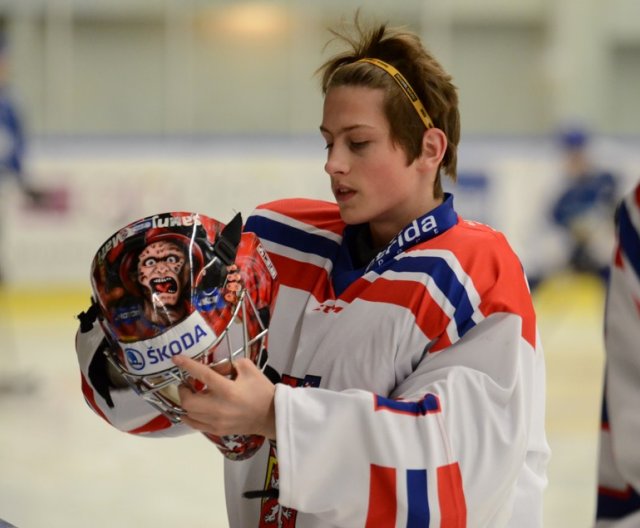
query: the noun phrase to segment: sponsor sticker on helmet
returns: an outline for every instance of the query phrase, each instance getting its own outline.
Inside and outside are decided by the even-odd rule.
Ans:
[[[160,335],[153,338],[132,343],[119,342],[124,353],[125,365],[130,374],[145,375],[158,373],[174,367],[172,357],[179,354],[183,354],[189,357],[195,357],[209,349],[217,337],[214,331],[204,319],[200,313],[196,311],[181,322]]]

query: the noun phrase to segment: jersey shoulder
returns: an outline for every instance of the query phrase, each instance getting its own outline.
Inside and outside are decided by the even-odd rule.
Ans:
[[[324,268],[333,262],[339,250],[345,225],[335,204],[318,200],[292,198],[267,203],[258,207],[248,219],[245,226],[245,231],[251,231],[257,235],[272,259],[278,256],[285,258],[286,262],[275,263],[281,276],[303,273],[298,267],[301,262]]]
[[[294,225],[303,230],[324,230],[341,235],[344,229],[344,223],[341,219],[337,205],[327,201],[304,198],[287,198],[259,205],[248,220],[247,225],[249,226],[255,221],[255,217],[268,218],[290,225]]]
[[[508,242],[504,234],[482,223],[460,219],[456,225],[441,235],[412,249],[417,257],[427,257],[426,265],[438,271],[427,272],[439,280],[443,290],[467,291],[470,299],[477,299],[479,311],[486,317],[494,313],[511,313],[519,315],[523,322],[523,337],[535,347],[536,337],[536,318],[530,293],[522,264]]]
[[[488,225],[475,221],[459,218],[458,223],[440,236],[430,241],[432,246],[455,253],[459,260],[481,260],[486,262],[488,260],[517,259],[515,254],[504,234]]]

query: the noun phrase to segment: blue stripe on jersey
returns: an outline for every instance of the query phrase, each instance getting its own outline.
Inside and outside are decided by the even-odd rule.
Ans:
[[[429,526],[430,518],[430,514],[427,490],[427,473],[425,469],[417,470],[408,469],[406,473],[406,477],[408,504],[407,528],[423,528]]]
[[[640,236],[631,221],[627,207],[623,201],[618,213],[620,244],[624,253],[633,267],[635,271],[636,276],[640,277]]]
[[[390,411],[417,416],[423,416],[429,413],[437,412],[441,411],[439,399],[434,394],[428,393],[419,401],[402,401],[390,399],[379,395],[375,395],[376,400],[375,401],[377,409],[386,409]]]
[[[254,232],[261,240],[268,240],[300,251],[306,253],[318,255],[327,259],[331,260],[335,259],[340,244],[321,235],[313,234],[302,230],[262,216],[252,215],[247,221],[245,225],[245,231]]]
[[[606,397],[606,393],[607,391],[606,386],[606,382],[607,381],[605,381],[602,399],[601,410],[601,426],[608,426],[609,422],[608,415],[608,407]],[[605,379],[606,380],[606,376]]]
[[[393,271],[402,272],[425,273],[432,277],[438,287],[450,302],[454,308],[453,318],[456,324],[459,338],[476,325],[472,318],[474,310],[466,290],[446,261],[442,257],[424,256],[417,256],[399,259],[390,266]]]

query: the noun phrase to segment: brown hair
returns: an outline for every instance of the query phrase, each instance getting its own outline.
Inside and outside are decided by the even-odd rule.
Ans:
[[[410,102],[390,75],[383,70],[371,64],[357,61],[363,58],[379,59],[395,67],[407,80],[425,107],[435,126],[445,133],[448,145],[440,167],[452,180],[456,181],[457,147],[460,135],[460,122],[457,92],[451,77],[424,47],[417,35],[399,28],[389,28],[384,24],[363,28],[356,13],[354,24],[355,35],[330,29],[335,39],[346,43],[351,49],[336,55],[324,63],[316,72],[322,74],[321,85],[324,96],[334,86],[360,86],[385,90],[384,113],[390,124],[391,139],[405,151],[409,164],[422,153],[422,140],[425,126]],[[434,185],[434,197],[443,197],[442,185],[439,172]]]

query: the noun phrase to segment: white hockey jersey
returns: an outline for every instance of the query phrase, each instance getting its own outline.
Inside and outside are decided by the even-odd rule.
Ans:
[[[521,265],[502,235],[486,226],[458,218],[450,195],[442,205],[405,227],[367,267],[355,269],[347,246],[352,228],[344,226],[335,203],[296,199],[261,205],[248,220],[245,228],[258,234],[280,275],[280,290],[269,329],[269,365],[282,376],[275,395],[277,446],[266,442],[258,453],[246,461],[225,460],[225,484],[230,527],[341,527],[542,527],[542,499],[549,453],[544,430],[545,386],[544,361],[530,295]],[[85,395],[90,404],[117,428],[146,434],[175,433],[159,416],[107,409],[84,374]],[[115,410],[125,403],[114,398]]]
[[[617,213],[617,243],[609,282],[605,315],[605,334],[606,368],[603,409],[601,425],[598,482],[597,520],[596,527],[628,528],[640,526],[640,414],[637,409],[640,398],[640,182],[634,190],[623,199]]]

